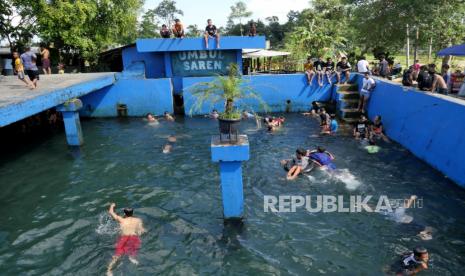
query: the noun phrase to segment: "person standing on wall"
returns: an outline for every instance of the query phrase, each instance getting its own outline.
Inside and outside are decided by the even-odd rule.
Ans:
[[[216,38],[216,48],[220,48],[220,36],[218,31],[215,25],[212,24],[212,20],[208,18],[207,22],[207,26],[206,26],[204,35],[205,43],[207,50],[209,47],[209,38]]]
[[[257,35],[256,23],[255,22],[251,22],[250,25],[248,36],[253,37]]]
[[[389,64],[384,55],[383,54],[380,58],[379,69],[379,75],[384,78],[387,78],[390,72]]]
[[[25,72],[28,76],[34,87],[35,88],[37,88],[37,83],[39,79],[39,71],[35,62],[37,58],[36,54],[32,52],[30,47],[26,47],[26,52],[21,55],[20,57],[22,62],[24,66]]]
[[[369,66],[369,64],[365,57],[366,56],[362,56],[358,62],[357,63],[357,70],[359,73],[363,73],[368,72],[370,71]]]
[[[42,46],[40,47],[42,59],[42,69],[45,75],[46,74],[51,74],[51,68],[50,57],[50,53],[48,49],[44,46]]]
[[[360,97],[358,105],[358,111],[363,112],[366,108],[367,103],[372,91],[373,91],[376,85],[376,83],[374,79],[370,77],[369,72],[365,72],[364,75],[363,83],[362,88],[360,91]]]
[[[163,24],[161,29],[160,32],[160,36],[163,38],[170,38],[171,36],[171,32],[166,25],[167,24]]]
[[[183,25],[179,19],[175,19],[175,23],[172,28],[172,32],[175,38],[184,38],[185,36],[185,34]]]

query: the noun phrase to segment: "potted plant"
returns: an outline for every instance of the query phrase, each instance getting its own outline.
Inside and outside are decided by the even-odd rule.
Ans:
[[[194,110],[200,110],[206,104],[212,105],[219,102],[224,103],[224,112],[220,113],[218,118],[219,122],[220,137],[220,141],[225,142],[234,143],[238,143],[238,129],[241,119],[241,114],[236,105],[239,100],[248,99],[254,99],[258,101],[260,105],[265,109],[268,108],[251,86],[247,85],[247,81],[238,74],[238,67],[236,63],[230,63],[229,68],[228,75],[224,76],[217,76],[213,81],[197,83],[190,91],[196,100],[190,111],[191,115]],[[245,102],[241,102],[242,107],[245,108]]]

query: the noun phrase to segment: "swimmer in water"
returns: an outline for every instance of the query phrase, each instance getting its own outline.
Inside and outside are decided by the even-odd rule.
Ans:
[[[321,108],[319,113],[320,121],[320,127],[321,129],[320,134],[331,134],[330,126],[331,122],[331,118],[329,114],[326,112],[325,108]]]
[[[168,142],[168,143],[163,146],[162,152],[165,154],[166,154],[170,153],[174,145],[174,144],[177,140],[177,138],[173,135],[171,135],[167,138]]]
[[[424,230],[420,232],[417,236],[421,238],[421,239],[426,241],[427,240],[431,240],[433,238],[432,235],[435,229],[433,228],[434,227],[426,226]]]
[[[215,109],[211,110],[213,111],[207,116],[213,119],[218,119],[219,115],[218,111]]]
[[[417,198],[417,196],[416,195],[412,195],[403,205],[404,206],[397,207],[394,211],[394,219],[396,222],[403,223],[407,224],[413,221],[413,217],[410,216],[405,214],[406,209],[410,208],[415,202],[415,201]]]
[[[316,150],[307,151],[307,155],[310,159],[312,161],[318,165],[320,167],[324,169],[334,170],[336,167],[333,162],[335,158],[331,153],[327,151],[324,147],[318,146]]]
[[[285,118],[283,117],[277,117],[279,118],[272,117],[268,117],[264,119],[264,120],[267,125],[267,129],[270,131],[274,131],[281,127],[285,121]]]
[[[164,114],[164,118],[168,121],[175,121],[174,117],[172,115],[165,111]]]
[[[296,150],[296,157],[291,160],[283,160],[281,161],[281,165],[288,171],[287,176],[287,180],[292,180],[296,179],[299,175],[305,171],[309,165],[309,159],[306,155],[306,151],[300,148]]]
[[[396,273],[397,276],[410,275],[414,275],[424,270],[428,269],[429,254],[427,250],[423,247],[416,247],[413,251],[403,254],[401,261],[401,267]]]
[[[146,230],[144,229],[142,219],[133,217],[133,209],[127,208],[124,209],[125,216],[122,217],[115,213],[114,209],[116,205],[112,202],[109,208],[109,213],[113,219],[119,223],[120,229],[120,236],[115,247],[115,253],[113,256],[111,261],[108,266],[107,271],[107,276],[113,275],[112,270],[115,265],[120,258],[125,254],[129,256],[129,260],[137,266],[138,262],[135,258],[137,252],[140,247],[141,243],[139,236],[143,234]]]
[[[251,119],[255,117],[254,114],[251,113],[246,110],[243,110],[242,115],[242,119],[247,120],[247,119]]]
[[[146,117],[147,121],[151,123],[158,123],[158,120],[154,117],[152,113],[148,113]]]

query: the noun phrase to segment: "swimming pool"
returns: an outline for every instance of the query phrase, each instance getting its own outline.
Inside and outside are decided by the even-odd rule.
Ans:
[[[15,156],[2,157],[0,168],[2,215],[0,219],[0,271],[6,275],[69,274],[78,275],[103,274],[112,255],[117,234],[116,224],[110,220],[106,212],[110,202],[116,202],[118,211],[125,206],[135,206],[135,215],[142,217],[149,232],[143,236],[138,266],[134,266],[126,258],[115,270],[115,275],[194,274],[210,275],[255,274],[311,275],[319,273],[343,275],[380,275],[384,268],[398,259],[398,254],[419,244],[431,251],[431,269],[422,275],[459,275],[465,262],[465,218],[465,192],[432,168],[395,143],[383,144],[381,152],[376,155],[367,154],[358,142],[349,137],[318,137],[318,122],[297,114],[288,115],[285,127],[280,131],[272,133],[257,129],[254,121],[242,123],[243,132],[249,136],[251,159],[243,163],[245,206],[245,217],[243,228],[223,226],[218,165],[210,161],[210,137],[217,132],[217,122],[206,118],[178,118],[175,123],[163,122],[157,126],[149,125],[141,119],[83,121],[85,144],[81,149],[66,149],[64,134],[59,134]],[[405,198],[413,194],[423,198],[425,207],[406,211],[415,218],[411,224],[400,224],[379,213],[310,213],[303,211],[292,213],[264,213],[263,208],[263,195],[319,195],[387,195],[392,198]],[[278,160],[290,157],[299,145],[308,148],[322,144],[336,156],[336,164],[345,177],[331,178],[317,171],[311,178],[302,177],[292,182],[287,181]],[[416,235],[426,226],[434,227],[433,240],[421,241]],[[176,135],[177,140],[170,154],[162,154],[162,147],[169,135]]]

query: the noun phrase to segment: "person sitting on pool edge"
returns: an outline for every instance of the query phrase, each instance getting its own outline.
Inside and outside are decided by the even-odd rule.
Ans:
[[[164,118],[168,121],[175,121],[174,117],[169,113],[166,111],[164,113]]]
[[[308,156],[310,160],[314,161],[321,168],[325,168],[331,170],[337,169],[336,168],[336,167],[332,161],[336,158],[335,157],[323,147],[319,146],[315,149],[307,152],[307,156]]]
[[[175,38],[184,38],[185,36],[185,34],[183,25],[179,19],[175,19],[175,23],[172,28],[172,32]]]
[[[368,139],[370,136],[370,132],[368,127],[368,123],[369,123],[365,115],[361,115],[359,120],[358,121],[355,125],[353,131],[353,136],[357,139]]]
[[[309,165],[309,158],[305,155],[307,155],[307,153],[304,149],[300,148],[299,147],[296,151],[296,157],[292,159],[284,160],[281,161],[281,165],[283,166],[286,171],[288,171],[286,178],[288,180],[293,180],[297,178],[301,173],[305,172],[307,168]]]
[[[124,209],[125,216],[122,217],[115,213],[114,209],[116,205],[115,203],[111,203],[108,211],[112,218],[119,223],[120,229],[121,234],[115,247],[115,253],[113,256],[111,261],[108,266],[107,271],[107,275],[109,276],[113,275],[112,270],[114,266],[121,257],[126,254],[129,256],[129,260],[137,266],[138,262],[135,258],[139,249],[141,245],[140,236],[147,231],[143,228],[143,221],[139,218],[133,217],[133,209],[129,208]]]
[[[207,22],[207,26],[206,26],[204,35],[205,45],[208,50],[209,46],[209,38],[216,38],[216,48],[220,48],[220,35],[215,25],[212,24],[212,20],[208,18]]]
[[[315,74],[313,66],[313,63],[310,56],[309,58],[308,56],[307,61],[304,65],[304,69],[307,81],[307,84],[311,86],[312,84],[313,79]]]
[[[424,270],[428,269],[429,254],[426,248],[419,246],[414,249],[413,252],[409,252],[403,255],[401,261],[401,269],[396,272],[396,276],[410,275],[414,275]]]

